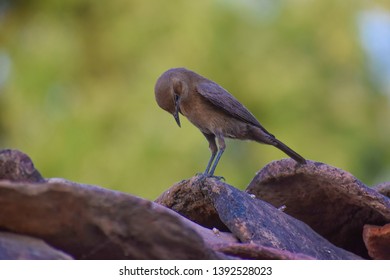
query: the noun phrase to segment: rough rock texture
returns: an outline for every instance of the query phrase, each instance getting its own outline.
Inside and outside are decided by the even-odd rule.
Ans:
[[[208,228],[216,228],[221,231],[229,231],[225,224],[220,219],[210,199],[203,194],[198,184],[192,184],[187,180],[183,180],[170,188],[158,197],[155,202],[171,209],[196,223]]]
[[[387,224],[383,226],[364,225],[363,238],[365,243],[368,250],[369,255],[374,259],[390,260],[390,224]]]
[[[200,235],[172,211],[152,202],[126,194],[92,186],[71,183],[64,180],[50,180],[46,183],[35,184],[0,181],[0,228],[10,231],[43,239],[49,244],[79,259],[211,259],[220,258],[205,243]]]
[[[30,158],[25,154],[17,150],[6,149],[4,150],[0,150],[0,180],[5,180],[27,182],[43,182],[44,180],[40,174],[35,168]]]
[[[48,260],[73,259],[64,253],[53,248],[48,245],[43,241],[32,237],[26,236],[5,232],[0,232],[0,260]]]
[[[382,194],[383,195],[384,195],[390,198],[390,182],[385,182],[378,184],[371,188]]]
[[[287,159],[270,163],[259,171],[247,188],[246,192],[253,194],[258,198],[268,202],[277,207],[286,206],[284,212],[304,222],[335,245],[364,257],[368,257],[362,236],[363,227],[365,224],[382,225],[390,222],[390,199],[369,188],[349,173],[322,163],[308,161],[306,165],[300,165],[291,160]]]
[[[336,247],[324,239],[303,223],[287,215],[265,202],[254,198],[247,194],[236,189],[229,185],[215,179],[196,176],[190,179],[182,181],[168,190],[156,200],[180,213],[185,213],[186,216],[194,221],[201,222],[209,227],[217,228],[217,225],[223,225],[237,237],[242,243],[228,244],[222,244],[212,247],[215,249],[226,254],[248,258],[298,259],[305,258],[332,259],[359,259],[359,257],[346,251]],[[199,214],[199,209],[209,209]],[[274,249],[271,253],[269,248]]]
[[[267,203],[261,200],[252,197],[248,194],[240,191],[231,186],[214,179],[199,180],[195,177],[192,184],[198,184],[206,196],[210,198],[222,221],[239,240],[244,243],[254,243],[260,245],[287,251],[298,254],[304,254],[317,259],[360,259],[356,255],[339,248],[330,243],[315,232],[308,226],[302,222],[286,214]]]

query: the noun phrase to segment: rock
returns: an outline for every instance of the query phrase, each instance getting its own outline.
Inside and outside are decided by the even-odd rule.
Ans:
[[[44,180],[40,174],[35,168],[30,158],[25,154],[17,150],[5,149],[0,151],[0,180],[6,180],[22,182],[43,182]]]
[[[353,254],[335,246],[319,235],[308,226],[302,222],[286,214],[267,203],[261,200],[252,197],[248,194],[240,191],[231,186],[211,178],[205,178],[202,180],[193,179],[199,184],[198,186],[206,196],[210,199],[221,220],[238,239],[244,243],[253,243],[262,246],[270,247],[281,250],[285,250],[295,254],[303,254],[316,259],[361,259]]]
[[[26,236],[5,232],[0,232],[0,260],[56,260],[63,259],[68,260],[73,259],[64,253],[53,248],[48,245],[42,240]]]
[[[377,191],[383,195],[388,197],[389,199],[390,197],[390,182],[385,182],[378,184],[371,188]]]
[[[381,227],[373,225],[365,225],[363,229],[363,239],[365,243],[368,250],[368,254],[374,259],[390,260],[390,224],[387,224]]]
[[[229,231],[220,219],[212,203],[208,197],[205,197],[199,187],[198,177],[194,177],[190,180],[184,180],[174,185],[158,197],[155,202],[171,209],[183,216],[198,224],[211,229],[216,228],[220,231]]]
[[[313,260],[314,258],[308,256],[303,254],[297,254],[287,251],[259,245],[252,243],[238,243],[234,244],[218,245],[213,246],[213,249],[222,253],[233,256],[243,259],[270,260]]]
[[[271,197],[278,198],[276,205],[278,209],[267,203],[218,180],[199,176],[178,183],[159,197],[155,203],[135,196],[90,185],[79,184],[62,179],[44,179],[36,169],[27,155],[15,150],[0,150],[0,229],[5,232],[0,232],[0,258],[11,259],[161,259],[360,259],[356,255],[335,246],[320,236],[304,223],[285,213],[300,214],[315,224],[328,223],[334,228],[327,203],[334,203],[339,214],[344,203],[344,218],[334,217],[338,229],[336,241],[346,240],[348,236],[353,241],[363,220],[376,225],[385,224],[388,218],[389,199],[372,190],[366,190],[365,186],[349,174],[329,175],[329,170],[321,164],[309,162],[306,166],[299,166],[288,160],[267,167],[259,173],[253,181],[253,192],[262,199],[264,190],[271,193]],[[293,191],[290,195],[284,196],[290,190],[283,184],[288,184]],[[346,217],[354,218],[351,223]],[[342,228],[342,220],[347,225]],[[333,232],[324,230],[332,236]],[[313,199],[321,197],[319,202]]]
[[[42,239],[50,245],[63,251],[77,259],[213,259],[224,258],[224,256],[216,253],[207,246],[201,235],[180,216],[176,213],[155,203],[123,193],[109,190],[94,186],[77,184],[59,179],[52,179],[44,183],[15,183],[7,181],[0,181],[0,228],[16,233],[23,234]],[[204,234],[210,237],[208,241],[212,244],[217,244],[213,231],[205,229]]]
[[[246,192],[253,194],[258,198],[268,202],[277,207],[285,206],[286,213],[304,222],[321,235],[337,246],[364,257],[368,257],[361,233],[365,224],[382,225],[390,222],[390,199],[369,188],[349,173],[334,167],[321,163],[309,161],[304,165],[300,165],[287,158],[286,160],[272,162],[259,171],[247,188]]]

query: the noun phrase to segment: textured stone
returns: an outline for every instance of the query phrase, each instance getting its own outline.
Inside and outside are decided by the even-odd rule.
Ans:
[[[203,193],[207,200],[211,201],[221,220],[232,233],[243,243],[252,243],[262,246],[270,247],[281,250],[285,250],[295,254],[303,254],[315,259],[359,259],[359,257],[353,254],[335,246],[323,238],[302,222],[286,214],[265,202],[255,198],[244,192],[240,191],[229,185],[217,180],[211,178],[193,177],[188,183],[200,189]]]
[[[5,149],[0,151],[0,180],[5,180],[25,182],[43,182],[44,180],[40,174],[35,168],[33,163],[29,157],[25,154],[17,150]]]
[[[174,185],[158,197],[155,201],[160,204],[171,209],[194,222],[208,228],[216,228],[221,231],[228,231],[227,227],[222,223],[214,207],[209,198],[204,195],[200,189],[196,179],[200,177],[195,177],[190,180],[184,180]]]

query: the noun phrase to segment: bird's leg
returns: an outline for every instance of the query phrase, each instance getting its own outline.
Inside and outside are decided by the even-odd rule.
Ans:
[[[215,176],[213,175],[216,167],[221,156],[224,151],[225,147],[225,143],[223,138],[224,137],[220,136],[216,139],[218,139],[219,150],[218,152],[218,147],[216,143],[215,138],[216,136],[213,134],[209,134],[203,133],[209,143],[209,147],[211,152],[211,156],[209,160],[205,171],[202,175],[207,177],[211,177],[215,178],[219,180],[224,179],[223,177]],[[210,170],[211,167],[211,172]]]
[[[206,169],[204,173],[205,175],[209,174],[210,168],[213,161],[217,153],[216,152],[212,152],[211,156],[208,162]]]
[[[218,151],[218,148],[215,141],[215,135],[211,134],[207,134],[203,133],[207,140],[208,140],[209,144],[209,148],[211,152],[211,156],[207,165],[206,169],[204,173],[204,175],[208,175],[210,170],[211,165],[214,160],[215,157]]]
[[[217,136],[218,143],[219,149],[218,154],[217,152],[216,158],[210,172],[209,173],[208,172],[209,176],[213,176],[214,172],[219,161],[226,147],[224,139],[222,136]]]

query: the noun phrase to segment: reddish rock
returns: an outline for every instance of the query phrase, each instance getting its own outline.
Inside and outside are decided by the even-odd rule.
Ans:
[[[317,232],[337,246],[364,257],[368,257],[361,233],[365,224],[383,225],[390,222],[390,199],[384,196],[366,186],[352,175],[340,169],[321,163],[309,161],[305,165],[301,165],[290,159],[272,162],[259,171],[247,188],[246,192],[253,194],[258,198],[268,202],[277,207],[285,206],[284,212],[304,222]]]
[[[70,256],[62,252],[51,247],[42,240],[26,236],[5,232],[0,232],[0,260],[49,260],[72,259]]]
[[[383,226],[365,225],[363,231],[363,239],[366,245],[369,255],[374,259],[390,260],[390,223]]]

